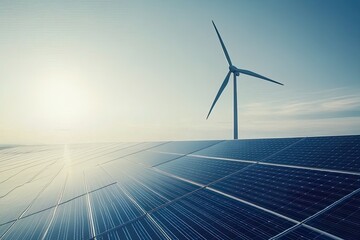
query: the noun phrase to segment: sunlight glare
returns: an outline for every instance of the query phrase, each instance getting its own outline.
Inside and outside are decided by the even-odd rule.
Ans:
[[[43,82],[37,89],[36,95],[35,110],[36,108],[38,118],[43,127],[58,128],[70,128],[77,127],[89,117],[92,101],[91,95],[88,88],[85,84],[81,85],[79,82],[69,78],[67,79],[62,79],[56,78],[51,80]]]

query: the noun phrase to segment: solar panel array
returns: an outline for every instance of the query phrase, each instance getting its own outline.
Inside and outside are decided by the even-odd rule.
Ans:
[[[200,141],[92,144],[34,146],[8,146],[0,148],[0,239],[236,239],[360,239],[360,136],[325,137],[263,139],[220,141]]]

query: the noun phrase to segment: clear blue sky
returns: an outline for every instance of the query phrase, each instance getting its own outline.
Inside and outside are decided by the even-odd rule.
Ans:
[[[215,21],[226,45],[233,62],[237,67],[251,70],[283,83],[284,87],[246,76],[241,76],[238,83],[239,127],[239,138],[356,134],[360,134],[360,1],[296,0],[256,1],[47,1],[0,1],[0,143],[43,143],[166,140],[209,139],[232,139],[232,84],[228,85],[207,121],[206,116],[212,102],[227,72],[227,65],[211,22]]]

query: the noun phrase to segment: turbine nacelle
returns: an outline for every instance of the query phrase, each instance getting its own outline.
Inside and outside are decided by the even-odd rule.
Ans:
[[[229,71],[236,74],[237,73],[238,75],[238,70],[234,65],[230,65],[229,67]]]

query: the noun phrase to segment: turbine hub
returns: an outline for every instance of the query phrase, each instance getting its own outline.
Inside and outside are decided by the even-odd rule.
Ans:
[[[230,67],[229,65],[229,69],[232,73],[236,73],[237,69],[238,70],[235,66],[231,65]]]

